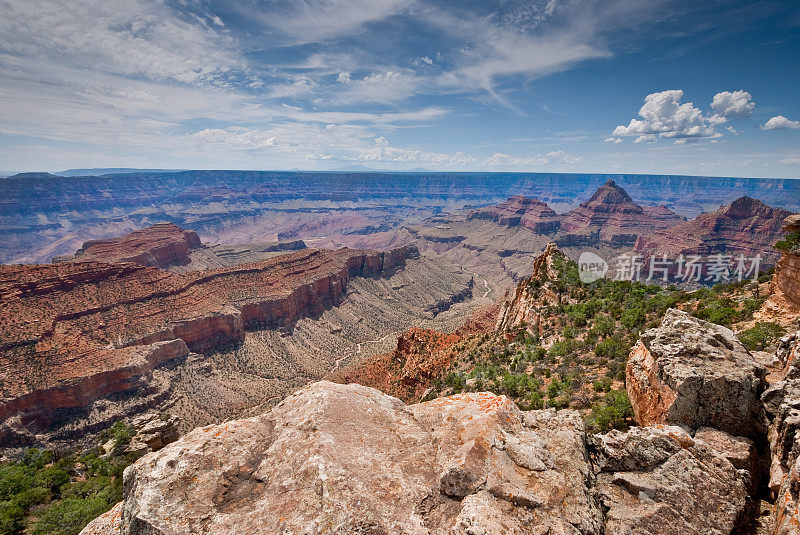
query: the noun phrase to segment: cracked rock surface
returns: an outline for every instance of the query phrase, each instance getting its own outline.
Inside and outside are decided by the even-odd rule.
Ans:
[[[722,533],[735,522],[745,504],[744,482],[730,461],[679,428],[634,428],[626,433],[614,432],[588,440],[578,412],[549,410],[522,412],[507,398],[488,393],[462,394],[410,406],[369,387],[317,382],[292,395],[270,411],[256,417],[200,428],[158,451],[146,455],[124,472],[124,500],[115,514],[92,523],[93,533],[152,534],[208,533],[297,534],[514,534],[667,533],[696,520],[699,511],[706,519],[691,532]]]
[[[627,388],[637,421],[642,425],[664,424],[685,425],[692,429],[712,427],[737,436],[756,436],[764,433],[759,397],[764,386],[765,368],[755,360],[730,329],[695,318],[682,311],[669,308],[660,326],[646,331],[632,350],[626,368]]]

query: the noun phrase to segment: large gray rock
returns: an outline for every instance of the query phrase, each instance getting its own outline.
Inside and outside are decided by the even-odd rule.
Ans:
[[[736,436],[755,436],[765,432],[759,399],[764,384],[765,368],[758,363],[729,329],[693,317],[682,311],[669,309],[659,327],[646,331],[631,352],[626,369],[627,387],[637,421],[640,425],[669,424],[684,425],[694,429],[702,427],[713,427]]]
[[[361,386],[319,382],[302,389],[262,416],[200,428],[156,452],[148,453],[124,472],[124,502],[88,526],[85,535],[112,534],[351,534],[488,535],[511,534],[617,534],[730,533],[744,510],[746,477],[729,460],[679,427],[639,428],[587,438],[580,414],[569,410],[520,411],[508,398],[488,393],[463,394],[408,406],[376,390]],[[736,457],[739,451],[731,437],[707,430],[702,432],[722,444]]]
[[[782,369],[779,380],[772,383],[762,395],[762,403],[770,422],[767,435],[770,447],[769,488],[775,501],[775,507],[773,518],[775,534],[800,534],[800,369],[796,358],[800,350],[800,331],[783,338],[778,345],[777,358]]]
[[[662,426],[642,428],[633,428],[626,432],[613,431],[608,434],[592,437],[593,452],[598,472],[596,485],[605,511],[605,534],[729,534],[741,523],[746,512],[747,494],[742,474],[723,456],[679,427]]]
[[[220,533],[296,533],[455,534],[552,532],[557,533],[598,533],[601,529],[601,514],[594,499],[582,420],[575,411],[543,411],[524,415],[508,398],[485,393],[459,395],[410,406],[371,388],[322,382],[310,385],[261,416],[198,429],[156,452],[150,453],[126,470],[121,533]]]

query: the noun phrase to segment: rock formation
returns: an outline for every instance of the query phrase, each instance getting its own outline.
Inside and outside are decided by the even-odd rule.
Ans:
[[[561,294],[555,282],[560,276],[555,264],[567,262],[566,256],[556,247],[555,243],[550,243],[541,254],[536,258],[531,276],[519,282],[516,287],[514,294],[508,300],[504,301],[497,323],[497,329],[503,331],[524,324],[533,332],[539,334],[542,330],[541,319],[542,321],[541,307],[561,305]]]
[[[321,382],[310,385],[261,416],[197,429],[159,451],[148,454],[125,471],[124,501],[84,530],[85,535],[97,533],[265,533],[376,533],[463,534],[540,533],[609,534],[732,533],[745,509],[746,490],[742,475],[726,457],[679,428],[634,428],[626,433],[614,432],[588,439],[579,413],[569,410],[520,411],[508,398],[487,393],[463,394],[410,406],[368,387]]]
[[[190,262],[189,252],[202,246],[197,232],[185,230],[171,223],[160,223],[113,239],[86,241],[74,256],[56,257],[53,261],[96,261],[110,263],[130,262],[145,266],[151,266],[165,268],[172,265],[184,265]]]
[[[762,269],[775,264],[779,253],[772,246],[780,238],[782,222],[791,213],[785,210],[771,207],[758,200],[745,196],[712,212],[701,214],[697,218],[677,224],[669,228],[655,231],[638,239],[634,247],[635,252],[649,259],[651,255],[664,255],[673,260],[680,255],[687,256],[691,255],[708,256],[718,254],[751,257],[758,255],[762,257],[761,265]]]
[[[0,445],[22,445],[36,443],[35,434],[45,432],[74,417],[100,399],[135,394],[139,398],[165,396],[168,386],[153,380],[153,369],[186,356],[192,351],[203,353],[242,341],[245,330],[266,326],[287,327],[304,315],[318,313],[341,300],[351,276],[377,277],[403,265],[406,259],[418,254],[413,247],[387,252],[343,250],[304,250],[251,264],[206,271],[177,274],[129,263],[76,262],[29,266],[0,266],[0,299],[4,311],[0,320]]]
[[[628,194],[611,179],[594,193],[590,199],[563,216],[561,227],[564,233],[557,238],[556,242],[560,245],[594,245],[601,242],[614,246],[633,245],[639,236],[647,234],[655,230],[666,229],[679,223],[684,220],[665,206],[643,207],[634,202]]]
[[[665,424],[684,425],[692,429],[711,427],[739,436],[754,436],[762,431],[759,397],[764,386],[765,368],[755,360],[729,329],[693,317],[682,311],[670,309],[665,315],[660,326],[646,331],[631,351],[626,370],[627,388],[637,422],[643,425]]]
[[[769,470],[768,487],[775,502],[774,523],[774,533],[783,535],[800,532],[800,371],[798,357],[800,353],[800,330],[783,338],[779,343],[777,354],[778,362],[782,372],[762,395],[762,401],[769,423],[768,437],[771,455]]]
[[[781,256],[776,266],[775,274],[773,280],[774,289],[778,292],[795,307],[800,307],[800,247],[788,245],[785,249],[781,251]],[[786,218],[783,223],[783,230],[791,235],[797,235],[800,231],[800,214],[795,214]]]
[[[520,196],[514,196],[497,205],[474,211],[468,218],[473,219],[486,219],[494,221],[501,225],[511,227],[520,226],[541,234],[548,234],[557,231],[561,225],[560,216],[545,203],[537,199]]]
[[[605,435],[593,436],[591,441],[594,462],[598,472],[596,483],[605,515],[605,533],[710,533],[729,534],[741,525],[746,506],[748,475],[743,474],[723,455],[697,436],[693,437],[680,427],[661,426],[655,427],[632,428],[626,432],[612,431]]]

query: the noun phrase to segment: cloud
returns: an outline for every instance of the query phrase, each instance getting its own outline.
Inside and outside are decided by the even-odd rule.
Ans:
[[[258,21],[265,26],[271,29],[274,34],[282,35],[288,44],[315,43],[335,38],[351,36],[362,31],[368,23],[385,20],[390,17],[412,9],[416,2],[405,0],[277,0],[268,2],[256,2],[245,10],[245,15]]]
[[[762,127],[765,130],[797,129],[800,129],[800,121],[794,121],[789,119],[782,115],[778,115],[768,120]]]
[[[446,166],[474,163],[474,158],[459,151],[453,154],[392,146],[385,136],[376,136],[367,126],[343,125],[313,125],[301,123],[275,123],[268,128],[256,129],[237,127],[222,129],[205,129],[186,136],[186,143],[207,150],[244,151],[290,162],[300,162],[304,160],[325,160],[379,162],[383,163]]]
[[[614,144],[622,143],[622,139],[613,137],[608,137],[604,139],[604,142],[609,143],[616,143]]]
[[[621,125],[617,126],[611,135],[616,138],[636,136],[635,142],[653,142],[658,138],[685,139],[713,139],[720,136],[701,111],[690,102],[680,103],[685,93],[681,90],[667,90],[646,96],[644,105],[639,109],[639,116],[643,119],[632,119],[627,126]]]
[[[218,83],[220,75],[242,67],[243,63],[229,34],[211,24],[188,21],[160,3],[143,0],[85,0],[78,2],[63,0],[29,0],[25,2],[2,0],[0,4],[4,15],[0,19],[0,49],[10,56],[29,58],[40,73],[49,63],[83,70],[189,83]]]
[[[336,102],[341,103],[362,103],[366,102],[391,103],[404,100],[415,94],[420,79],[411,71],[389,70],[381,73],[374,73],[357,80],[352,79],[349,73],[344,77],[340,76],[339,81],[347,85],[347,89],[337,97]]]
[[[517,157],[504,153],[496,152],[484,160],[483,164],[492,167],[511,167],[520,168],[541,166],[547,164],[562,164],[571,165],[579,163],[583,159],[575,155],[565,152],[562,149],[557,151],[552,151],[544,155],[525,157]]]
[[[730,119],[738,119],[750,117],[755,105],[749,92],[742,90],[732,92],[724,91],[716,94],[712,99],[711,108],[717,113],[709,119],[714,123],[721,124]]]

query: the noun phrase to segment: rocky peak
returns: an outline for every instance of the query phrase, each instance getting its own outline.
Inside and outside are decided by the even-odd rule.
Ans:
[[[561,294],[556,283],[561,274],[556,264],[569,261],[566,256],[552,241],[535,260],[531,276],[519,282],[513,295],[503,303],[497,324],[497,330],[504,331],[525,324],[534,332],[540,332],[542,316],[541,310],[546,307],[561,304]]]
[[[708,256],[721,253],[736,256],[741,254],[747,257],[761,255],[761,268],[764,269],[776,263],[778,255],[772,245],[780,238],[783,221],[791,213],[785,210],[771,207],[758,200],[745,196],[714,211],[703,214],[692,220],[685,221],[666,229],[657,230],[638,239],[633,249],[648,259],[652,254],[665,254],[674,259],[681,255],[693,255]]]
[[[753,217],[760,217],[768,219],[773,217],[774,209],[759,200],[746,196],[742,196],[726,206],[721,207],[718,211],[721,217],[728,217],[734,219],[745,219]]]
[[[537,199],[521,196],[511,196],[503,203],[473,212],[469,219],[487,219],[495,221],[501,225],[511,227],[521,226],[538,233],[548,233],[556,231],[560,225],[560,216],[545,203]]]
[[[598,189],[584,204],[588,205],[601,203],[608,204],[625,204],[630,203],[635,204],[629,194],[612,179],[608,179],[605,184]]]
[[[609,180],[595,192],[590,199],[563,216],[561,228],[565,232],[556,239],[558,245],[596,245],[598,241],[617,246],[633,245],[638,237],[658,229],[668,228],[682,221],[680,217],[666,207],[643,207],[633,201],[626,191],[611,180]]]

